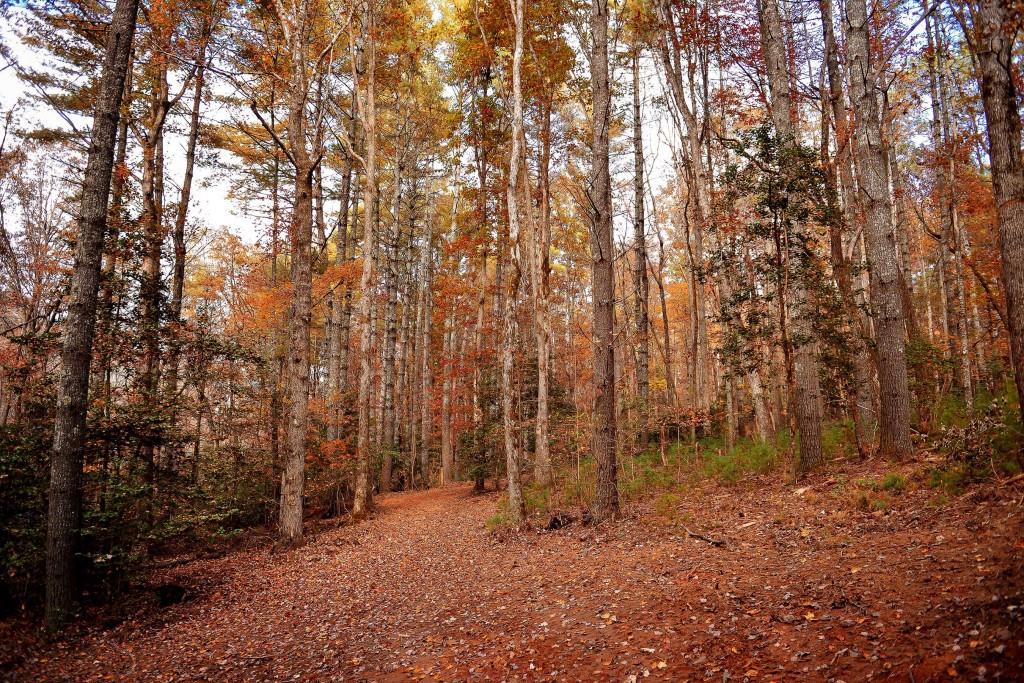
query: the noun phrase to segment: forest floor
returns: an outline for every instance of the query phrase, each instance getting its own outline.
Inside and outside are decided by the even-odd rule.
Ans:
[[[185,586],[184,601],[165,608],[149,607],[114,628],[86,627],[61,641],[46,642],[13,624],[0,625],[0,639],[22,652],[5,674],[15,680],[151,680],[155,681],[370,680],[707,680],[711,681],[832,680],[1024,680],[1024,481],[981,484],[951,499],[925,486],[910,486],[888,497],[886,505],[852,503],[846,482],[861,481],[891,465],[866,463],[793,485],[777,474],[755,476],[729,486],[705,481],[680,495],[631,506],[621,522],[595,527],[576,522],[556,531],[490,532],[486,522],[496,512],[497,494],[475,495],[465,486],[381,496],[374,517],[359,524],[318,529],[305,546],[282,553],[263,546],[156,571],[151,583]]]

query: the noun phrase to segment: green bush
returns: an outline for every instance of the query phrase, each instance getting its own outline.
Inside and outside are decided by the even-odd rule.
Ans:
[[[888,491],[901,492],[906,488],[907,483],[905,477],[897,473],[887,473],[881,483],[881,488]]]

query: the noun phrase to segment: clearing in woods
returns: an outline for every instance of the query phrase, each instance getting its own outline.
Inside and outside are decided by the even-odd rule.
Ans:
[[[150,581],[185,586],[185,601],[163,609],[150,608],[110,630],[85,629],[62,643],[20,642],[24,659],[10,672],[16,679],[131,680],[618,680],[863,680],[873,677],[920,681],[952,679],[1019,680],[1024,676],[1021,484],[983,486],[945,505],[933,505],[934,491],[907,492],[891,510],[874,512],[850,510],[828,494],[836,482],[821,475],[799,490],[768,475],[731,487],[706,485],[672,502],[669,515],[637,508],[624,521],[595,528],[577,522],[556,531],[531,531],[495,536],[485,526],[496,505],[495,494],[476,496],[465,485],[381,497],[373,519],[318,532],[305,547],[277,554],[264,546],[158,571]]]

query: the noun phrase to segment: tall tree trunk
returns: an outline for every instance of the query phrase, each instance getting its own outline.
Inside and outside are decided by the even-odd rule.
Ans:
[[[117,0],[108,29],[78,217],[78,234],[62,352],[62,367],[58,391],[50,474],[46,561],[46,593],[45,616],[47,626],[53,630],[62,626],[71,615],[74,599],[74,556],[81,525],[81,494],[84,444],[88,402],[88,383],[95,327],[100,270],[108,211],[108,204],[121,102],[135,28],[138,6],[138,0]]]
[[[212,25],[212,17],[203,30],[194,79],[194,92],[186,146],[185,168],[180,190],[179,198],[172,235],[174,248],[171,295],[167,319],[173,324],[180,324],[184,290],[186,257],[185,231],[194,173],[196,152],[200,128],[200,117],[205,81],[206,56]],[[170,411],[170,421],[173,427],[177,416],[177,399],[181,346],[178,340],[173,340],[167,364],[168,369],[166,383],[167,401]],[[175,444],[165,456],[169,470],[174,467]]]
[[[347,283],[343,286],[336,286],[332,294],[332,303],[330,311],[333,333],[329,353],[330,362],[329,367],[330,390],[328,400],[332,437],[339,440],[341,435],[344,410],[342,396],[346,387],[348,334],[348,322],[346,314],[346,307],[350,302],[351,286]],[[335,264],[342,265],[347,262],[350,237],[348,221],[352,194],[352,160],[346,156],[342,173],[339,194],[340,204],[337,225]],[[350,141],[354,136],[354,116],[349,133]]]
[[[99,367],[96,374],[100,379],[104,417],[110,417],[113,404],[112,396],[114,341],[112,336],[114,329],[114,317],[115,281],[120,250],[119,238],[125,220],[123,215],[127,181],[129,174],[126,164],[132,93],[132,69],[126,75],[120,115],[116,135],[117,144],[112,175],[106,245],[102,260],[97,321],[101,343],[98,356]],[[103,483],[104,492],[101,496],[101,505],[104,500],[107,483],[106,477]],[[113,446],[109,443],[105,448],[105,458],[107,453]],[[129,63],[133,62],[133,56],[129,55]],[[105,459],[103,471],[107,472]]]
[[[270,452],[272,467],[276,476],[280,465],[280,435],[283,401],[282,393],[284,370],[284,346],[279,325],[275,327],[271,335],[274,371],[270,410]],[[278,264],[280,249],[281,206],[280,197],[280,159],[279,150],[275,145],[271,165],[271,209],[270,262],[271,283],[275,288],[279,283]],[[275,112],[276,108],[276,81],[272,81],[269,106],[270,128],[276,130]],[[279,495],[279,491],[274,492]]]
[[[513,377],[515,344],[517,333],[516,308],[522,270],[521,259],[521,230],[520,199],[524,200],[523,213],[532,215],[528,192],[524,191],[527,186],[525,163],[525,142],[521,69],[524,26],[524,0],[514,0],[515,35],[512,68],[513,96],[512,137],[507,190],[507,206],[511,255],[508,286],[504,297],[502,346],[501,401],[506,464],[509,521],[516,526],[522,524],[525,518],[525,505],[521,488],[517,420],[514,412],[515,406]],[[530,244],[531,235],[527,235],[526,243]]]
[[[957,348],[961,340],[963,323],[959,303],[961,296],[959,284],[962,279],[957,273],[959,256],[954,221],[955,210],[953,189],[955,181],[953,174],[955,168],[951,146],[953,132],[947,106],[948,93],[945,83],[943,61],[946,53],[941,34],[937,29],[935,16],[927,16],[925,25],[928,54],[929,93],[931,102],[931,134],[935,160],[935,192],[938,198],[941,227],[940,238],[941,242],[939,266],[942,270],[943,293],[944,301],[947,355],[953,368],[953,383],[961,392],[967,388],[962,381],[964,377],[961,349]]]
[[[552,483],[552,468],[549,439],[549,386],[551,367],[552,334],[549,308],[550,284],[551,215],[550,198],[551,117],[553,105],[553,95],[547,92],[542,108],[541,152],[539,162],[540,215],[539,232],[530,243],[533,291],[535,308],[535,333],[537,345],[537,411],[535,429],[534,477],[536,484],[544,488]]]
[[[793,349],[793,385],[790,389],[800,438],[798,471],[805,472],[819,464],[822,460],[821,439],[822,402],[813,331],[810,318],[810,303],[805,284],[798,278],[788,278],[792,291],[793,306],[788,307],[793,331],[791,338]],[[777,0],[760,0],[760,15],[762,42],[768,74],[773,122],[785,157],[786,151],[796,149],[793,108],[790,92],[790,79],[786,64],[786,48],[783,38]]]
[[[1017,88],[1013,78],[1013,57],[1014,37],[1020,29],[1020,15],[1012,16],[1009,5],[1001,0],[980,0],[967,4],[973,26],[964,28],[970,39],[969,45],[977,60],[976,65],[987,126],[988,147],[999,230],[1001,259],[1007,306],[1007,319],[1010,336],[1011,358],[1018,395],[1024,398],[1024,163],[1021,152],[1021,126]],[[1020,400],[1020,407],[1024,417],[1024,400]]]
[[[864,233],[870,277],[871,308],[875,326],[880,398],[880,453],[887,457],[903,457],[912,447],[909,422],[910,400],[906,354],[905,327],[896,244],[892,228],[892,206],[887,179],[877,97],[877,74],[873,71],[870,48],[868,19],[865,0],[848,0],[846,15],[851,96],[856,112],[856,131],[860,197],[865,213]]]
[[[419,428],[420,432],[419,455],[419,466],[424,488],[430,486],[430,454],[432,430],[432,403],[433,381],[431,366],[432,302],[433,262],[433,228],[428,224],[424,241],[420,270],[422,279],[419,312],[422,321],[419,326],[420,342],[420,374],[421,386]],[[453,207],[458,205],[458,189],[456,189],[456,199]]]
[[[361,31],[366,53],[362,83],[362,96],[358,98],[364,141],[365,182],[363,203],[364,207],[363,264],[361,276],[361,294],[358,307],[358,319],[360,339],[360,370],[357,405],[358,416],[357,435],[357,461],[353,516],[358,518],[367,514],[373,505],[369,474],[370,460],[370,395],[371,391],[373,327],[371,323],[371,309],[375,291],[374,247],[378,181],[376,162],[377,133],[376,129],[375,74],[376,61],[375,20],[372,1],[365,0]]]
[[[592,418],[592,448],[597,468],[597,482],[593,516],[597,522],[616,517],[619,512],[616,454],[616,405],[614,355],[614,253],[612,229],[612,205],[609,160],[610,95],[608,49],[608,0],[593,0],[590,24],[592,43],[591,76],[593,99],[592,162],[589,194],[591,229],[594,371],[594,402]]]
[[[634,203],[633,238],[634,261],[633,266],[635,349],[637,394],[641,412],[640,421],[640,444],[642,448],[647,448],[649,428],[647,422],[649,399],[649,329],[648,310],[649,284],[647,274],[647,264],[644,189],[644,153],[643,149],[640,88],[639,47],[634,47],[632,56],[633,100]]]
[[[142,347],[138,378],[138,390],[141,402],[150,410],[156,410],[159,373],[161,254],[164,237],[162,209],[163,129],[170,106],[167,68],[164,54],[154,57],[158,63],[153,91],[150,97],[149,115],[142,142],[142,160],[143,170],[141,182],[143,246],[138,318]],[[155,460],[156,444],[148,437],[142,444],[143,459],[150,477],[155,476]],[[165,43],[162,29],[155,38],[159,47]]]
[[[713,366],[707,332],[707,315],[703,280],[704,258],[703,247],[704,233],[712,213],[709,175],[704,158],[705,149],[701,139],[702,126],[684,91],[684,82],[689,81],[691,94],[695,96],[695,84],[693,79],[684,77],[696,64],[683,64],[682,55],[686,53],[673,13],[673,4],[668,0],[658,0],[656,10],[663,27],[659,48],[660,57],[675,109],[681,119],[673,114],[674,125],[685,143],[681,166],[684,172],[676,174],[685,178],[693,201],[689,203],[686,218],[688,222],[688,256],[690,268],[693,324],[691,330],[693,351],[691,386],[695,409],[706,411],[712,404],[714,387]]]
[[[452,438],[452,411],[451,400],[453,377],[452,363],[453,359],[453,326],[452,313],[448,312],[445,317],[442,333],[443,338],[441,368],[443,374],[441,404],[441,441],[440,445],[441,457],[440,485],[446,485],[454,482],[454,456]]]
[[[673,359],[669,321],[666,298],[665,283],[666,256],[663,237],[659,228],[656,232],[658,238],[659,252],[658,270],[655,276],[655,281],[658,288],[662,328],[662,335],[666,385],[667,403],[673,408],[678,407],[678,399],[675,381],[675,366]]]
[[[352,324],[353,302],[353,286],[346,286],[344,294],[343,306],[340,312],[340,330],[339,339],[336,343],[340,344],[340,366],[337,374],[339,379],[339,404],[337,410],[339,423],[344,409],[340,397],[347,394],[350,388],[349,383],[349,370],[352,355],[350,348]],[[354,180],[350,188],[351,197],[350,224],[347,241],[346,254],[347,259],[354,258],[356,240],[358,232],[360,174],[355,172]]]
[[[396,352],[398,333],[397,315],[398,311],[398,244],[402,240],[401,217],[402,206],[403,160],[398,158],[395,170],[392,209],[393,219],[390,230],[382,238],[382,255],[385,266],[384,280],[387,299],[384,314],[384,342],[382,352],[382,384],[381,388],[382,410],[382,451],[380,479],[380,492],[391,491],[392,466],[396,443],[395,383],[396,379]]]
[[[484,328],[488,287],[487,264],[488,249],[485,238],[480,248],[480,258],[478,274],[477,314],[474,328],[474,349],[475,359],[473,367],[472,394],[473,424],[478,433],[483,429],[485,409],[489,412],[491,408],[483,406],[481,393],[483,380],[484,350]],[[478,205],[477,209],[480,235],[485,237],[489,234],[490,226],[488,211],[488,151],[485,141],[487,119],[485,107],[478,105],[476,110],[481,130],[481,134],[474,141],[475,162],[479,188],[477,199]],[[486,102],[491,74],[491,66],[487,64],[481,74],[481,91],[480,102]]]
[[[867,327],[862,319],[863,313],[857,305],[845,246],[844,231],[854,231],[858,224],[852,160],[852,141],[845,104],[842,75],[840,71],[831,0],[819,0],[824,36],[825,58],[828,86],[828,103],[836,133],[836,153],[831,181],[841,190],[843,208],[842,219],[836,219],[830,235],[833,271],[850,325],[851,353],[854,364],[852,412],[855,437],[859,453],[865,457],[874,447],[877,424],[873,394],[872,360],[866,342]]]
[[[286,432],[287,453],[281,480],[280,530],[286,540],[294,544],[302,539],[304,472],[306,453],[309,389],[313,212],[314,176],[319,160],[311,160],[306,139],[306,111],[310,83],[305,58],[307,52],[309,8],[305,0],[299,6],[292,31],[291,53],[293,62],[287,127],[289,146],[295,173],[294,205],[291,227],[292,295],[286,375],[288,394]]]

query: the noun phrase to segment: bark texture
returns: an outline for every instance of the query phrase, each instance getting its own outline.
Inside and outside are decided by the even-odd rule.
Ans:
[[[646,422],[649,400],[649,327],[648,312],[649,284],[647,270],[646,233],[644,195],[644,156],[642,136],[642,117],[640,90],[639,48],[634,48],[631,62],[633,82],[633,139],[634,167],[633,274],[636,376],[637,394],[641,410],[640,445],[646,448],[648,437],[648,427]]]
[[[1001,260],[1007,307],[1007,319],[1010,335],[1011,358],[1018,395],[1024,397],[1024,163],[1021,152],[1021,121],[1012,64],[1014,37],[1020,29],[1020,18],[1012,16],[1008,5],[1001,0],[982,0],[968,5],[974,25],[970,44],[977,58],[977,67],[985,116],[994,195],[998,218]],[[1020,406],[1024,417],[1024,400]]]
[[[373,338],[372,305],[375,294],[375,219],[377,200],[377,179],[376,150],[377,146],[375,84],[376,50],[374,32],[374,13],[372,3],[368,1],[364,5],[361,30],[364,43],[365,61],[360,85],[362,92],[358,99],[363,130],[365,179],[363,201],[364,210],[363,261],[360,283],[361,289],[357,315],[360,340],[360,367],[357,403],[358,422],[357,429],[356,475],[353,511],[355,517],[365,516],[372,508],[372,492],[370,486],[370,401],[372,373],[372,342]]]
[[[81,526],[81,494],[84,440],[88,403],[88,382],[95,328],[100,270],[107,219],[115,147],[125,80],[129,65],[138,8],[138,0],[117,0],[106,40],[78,218],[78,231],[62,354],[62,367],[58,392],[50,475],[47,539],[45,619],[49,629],[59,628],[71,615],[74,599],[74,553]]]
[[[597,467],[597,483],[593,514],[596,522],[614,518],[619,514],[616,455],[616,405],[614,339],[614,253],[612,227],[612,203],[609,167],[609,139],[610,105],[608,44],[608,13],[607,0],[593,0],[590,24],[592,42],[591,75],[593,103],[592,130],[592,163],[589,194],[591,227],[594,369],[594,404],[592,416],[592,449]]]
[[[822,403],[814,336],[810,318],[810,302],[804,283],[798,278],[790,278],[793,306],[789,307],[792,329],[791,341],[793,348],[793,385],[790,389],[800,439],[797,469],[802,473],[818,465],[822,459],[821,434]],[[786,152],[795,148],[794,113],[786,61],[786,49],[781,30],[781,21],[777,0],[762,0],[760,10],[762,42],[769,80],[772,117],[781,144],[784,169]]]
[[[502,347],[501,398],[503,433],[505,448],[509,523],[521,525],[525,518],[525,508],[520,479],[520,463],[514,395],[514,347],[517,331],[516,310],[521,274],[521,210],[525,213],[532,211],[528,201],[522,207],[520,200],[526,198],[524,177],[526,173],[523,162],[525,156],[524,145],[525,141],[521,71],[523,47],[524,0],[514,0],[515,37],[512,70],[513,92],[512,140],[507,191],[507,204],[511,253],[508,284],[502,314],[503,321]]]
[[[846,11],[850,90],[856,114],[856,149],[858,176],[859,200],[864,210],[864,234],[870,279],[871,309],[875,326],[878,373],[880,392],[879,451],[885,457],[903,457],[912,447],[910,435],[910,400],[906,354],[905,323],[897,249],[893,228],[892,207],[880,121],[877,87],[877,75],[873,70],[870,51],[869,24],[865,0],[848,0]]]

